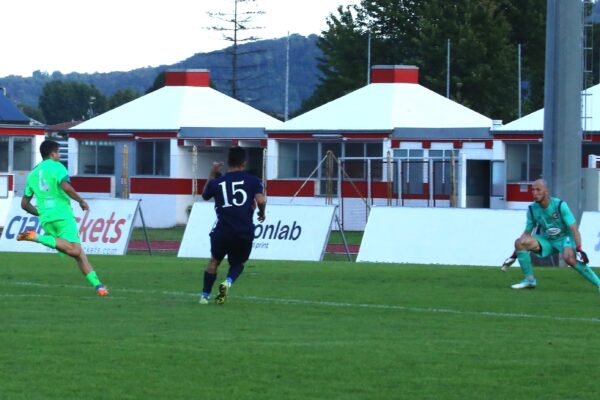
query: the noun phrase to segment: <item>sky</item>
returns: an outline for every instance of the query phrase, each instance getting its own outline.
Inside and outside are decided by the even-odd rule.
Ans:
[[[11,75],[30,76],[37,70],[48,72],[59,71],[64,74],[72,72],[88,73],[99,72],[126,71],[143,67],[177,63],[199,52],[206,52],[226,48],[231,43],[222,39],[222,34],[206,28],[219,23],[208,16],[207,12],[227,12],[233,10],[233,0],[10,0],[2,2],[0,28],[0,77]],[[326,26],[326,18],[331,13],[335,13],[339,5],[356,4],[360,0],[255,0],[255,8],[266,13],[254,19],[254,26],[265,27],[251,33],[263,39],[277,38],[296,33],[304,35],[319,34]],[[248,6],[239,6],[244,10],[249,10]]]

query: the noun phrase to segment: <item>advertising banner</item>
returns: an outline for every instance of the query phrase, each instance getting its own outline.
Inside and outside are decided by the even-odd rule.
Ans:
[[[489,266],[499,266],[514,251],[514,241],[524,232],[526,221],[526,210],[502,210],[480,209],[388,207],[372,207],[356,261],[397,263]]]
[[[87,254],[124,255],[126,252],[135,217],[139,204],[139,200],[106,199],[86,199],[90,209],[84,213],[76,202],[71,202],[75,218],[79,227],[79,231],[82,247]],[[0,252],[56,252],[54,250],[35,242],[17,242],[16,237],[20,232],[28,230],[36,230],[40,235],[44,232],[39,222],[39,218],[24,211],[21,207],[21,197],[14,197],[0,239]]]
[[[595,267],[600,267],[600,212],[584,212],[582,218],[580,226],[580,231],[583,249],[588,256],[590,261],[589,265]]]
[[[251,259],[278,260],[297,260],[318,261],[322,259],[328,239],[334,215],[335,206],[268,205],[266,211],[266,218],[263,223],[259,223],[255,216],[255,237],[251,255]],[[193,207],[177,257],[187,257],[210,258],[210,239],[209,234],[217,220],[213,202],[196,202]]]

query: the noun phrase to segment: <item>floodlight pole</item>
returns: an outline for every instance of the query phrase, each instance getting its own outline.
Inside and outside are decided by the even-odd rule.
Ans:
[[[369,30],[368,34],[367,59],[367,85],[371,84],[370,83],[371,69],[371,33]]]
[[[286,48],[286,62],[285,77],[284,112],[284,121],[287,121],[289,117],[289,88],[290,66],[290,36],[289,31],[287,35]]]
[[[448,37],[447,42],[447,62],[446,91],[446,97],[450,99],[450,61],[451,45],[451,41]]]
[[[582,1],[547,0],[545,91],[545,103],[543,149],[543,177],[548,184],[551,194],[565,200],[577,218],[581,215],[580,193],[582,189],[581,172],[582,142],[581,119],[581,95],[583,75],[582,68],[582,33]]]
[[[518,83],[517,87],[518,93],[518,118],[522,118],[522,90],[521,86],[522,82],[522,75],[521,54],[521,45],[519,42],[518,47]]]

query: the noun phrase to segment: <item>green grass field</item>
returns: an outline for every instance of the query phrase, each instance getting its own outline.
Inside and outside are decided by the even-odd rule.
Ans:
[[[196,304],[205,261],[161,256],[90,257],[100,276],[111,289],[111,298],[98,298],[67,256],[1,253],[0,258],[0,399],[455,399],[597,399],[599,383],[595,374],[600,358],[600,294],[575,273],[566,269],[537,269],[538,290],[514,291],[508,286],[521,278],[518,268],[506,274],[494,268],[391,265],[332,262],[313,263],[251,261],[224,306]]]

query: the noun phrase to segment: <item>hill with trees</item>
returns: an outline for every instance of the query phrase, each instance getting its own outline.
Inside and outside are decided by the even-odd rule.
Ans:
[[[104,73],[70,73],[35,71],[31,77],[11,76],[0,78],[0,87],[5,87],[9,98],[21,106],[28,115],[36,118],[36,109],[41,106],[40,99],[47,84],[56,81],[70,81],[90,85],[104,96],[121,99],[123,93],[128,93],[127,99],[131,99],[131,93],[145,94],[159,74],[168,69],[210,69],[213,86],[218,90],[229,95],[232,72],[231,68],[229,48],[207,53],[198,53],[176,64],[141,68],[129,71],[119,71]],[[246,103],[274,116],[282,117],[284,110],[285,72],[287,37],[277,39],[252,42],[239,45],[252,56],[241,59],[239,67],[245,78],[239,80],[239,98]],[[318,36],[314,35],[306,37],[299,35],[290,35],[290,46],[289,110],[293,113],[299,109],[302,102],[312,94],[318,82],[317,62],[322,53],[316,45]],[[45,121],[51,123],[60,121]],[[96,113],[103,111],[99,108]]]

